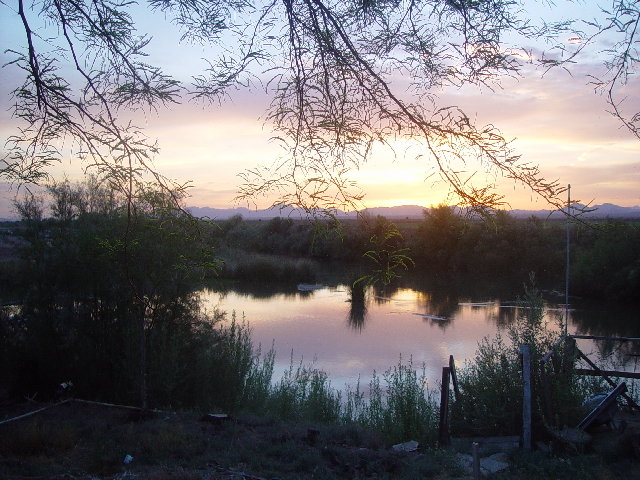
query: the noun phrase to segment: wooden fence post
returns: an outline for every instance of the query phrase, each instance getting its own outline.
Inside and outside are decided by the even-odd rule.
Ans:
[[[519,346],[522,357],[523,399],[523,423],[522,434],[523,448],[526,450],[532,450],[532,379],[531,356],[530,344],[522,344]]]
[[[473,480],[481,480],[480,460],[479,449],[479,442],[472,442],[472,464]]]
[[[443,367],[442,376],[440,411],[439,434],[439,445],[450,445],[448,418],[449,402],[449,391],[450,369],[449,367]]]
[[[566,374],[571,373],[574,367],[574,363],[576,358],[577,349],[576,340],[571,337],[566,337],[565,342],[563,353],[562,362],[562,373]]]
[[[460,393],[458,384],[457,377],[456,369],[453,355],[450,355],[449,360],[449,365],[451,376],[455,396],[455,400],[458,401],[460,400]]]

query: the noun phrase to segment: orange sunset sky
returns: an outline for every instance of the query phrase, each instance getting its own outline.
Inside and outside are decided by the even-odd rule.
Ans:
[[[440,105],[456,105],[483,124],[491,123],[500,129],[506,138],[513,139],[513,148],[528,162],[539,165],[544,176],[572,186],[572,196],[584,203],[612,203],[624,206],[640,206],[640,143],[608,113],[605,98],[590,86],[587,74],[599,71],[597,53],[592,53],[570,71],[559,70],[545,73],[532,67],[519,79],[505,79],[497,90],[451,89],[439,92]],[[234,201],[240,181],[238,174],[259,164],[268,164],[283,153],[270,139],[270,127],[261,120],[270,99],[257,89],[231,92],[231,98],[221,105],[185,104],[170,107],[137,119],[151,138],[157,138],[161,150],[154,163],[161,173],[180,182],[193,182],[186,205],[226,208],[238,205]],[[416,160],[408,139],[396,142],[396,157],[386,150],[376,149],[370,162],[350,175],[365,193],[365,206],[389,206],[410,204],[429,206],[448,201],[447,187],[433,175],[425,160]],[[207,53],[191,45],[176,46],[177,35],[161,32],[152,43],[151,61],[160,61],[176,77],[203,67],[200,58]],[[9,91],[17,86],[17,70],[6,65],[0,71],[0,148],[18,126],[11,116]],[[22,39],[15,14],[7,7],[2,7],[0,42],[3,46],[0,61],[3,66],[13,57],[4,50],[18,46]],[[503,180],[500,191],[511,208],[542,209],[548,207],[523,187]],[[69,159],[51,169],[54,178],[79,178],[82,172],[75,160]],[[0,219],[12,216],[11,202],[16,188],[0,182]],[[640,112],[640,80],[632,79],[625,89],[628,111]],[[153,19],[146,19],[141,27],[158,28]],[[271,198],[258,200],[257,207],[268,207]],[[470,162],[469,171],[481,168]]]

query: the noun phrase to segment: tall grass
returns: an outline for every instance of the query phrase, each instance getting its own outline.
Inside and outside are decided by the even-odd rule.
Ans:
[[[575,426],[583,414],[581,406],[586,398],[599,390],[601,382],[582,378],[572,373],[576,360],[575,354],[567,347],[566,343],[556,344],[559,337],[559,328],[553,328],[545,321],[543,303],[538,291],[532,286],[525,289],[525,296],[520,302],[521,313],[507,329],[506,338],[499,334],[492,338],[484,338],[479,344],[474,358],[458,371],[458,378],[461,394],[452,407],[452,428],[456,433],[478,435],[519,434],[522,427],[522,404],[523,390],[519,345],[530,344],[533,369],[534,419],[534,429],[539,433],[551,429],[559,429],[569,426]],[[545,369],[548,380],[552,417],[545,416],[542,391],[541,368]],[[540,360],[544,354],[553,349],[553,361],[540,366]]]
[[[389,442],[396,442],[417,439],[424,442],[435,440],[438,409],[433,393],[427,389],[425,369],[420,372],[415,370],[411,359],[404,364],[401,357],[398,364],[390,368],[381,376],[374,374],[367,393],[358,384],[354,390],[340,391],[332,387],[327,373],[303,362],[295,363],[292,356],[289,368],[278,381],[272,380],[274,353],[273,348],[262,356],[259,349],[253,353],[247,340],[248,328],[246,324],[233,323],[229,329],[244,340],[230,344],[239,351],[231,354],[229,358],[242,358],[246,367],[237,378],[243,377],[243,393],[237,407],[245,410],[273,416],[282,419],[297,421],[301,420],[328,423],[355,424],[381,432]]]
[[[368,399],[358,384],[354,390],[348,390],[343,408],[343,421],[356,423],[383,433],[389,441],[396,442],[414,439],[430,442],[435,440],[438,414],[438,407],[433,392],[427,388],[425,368],[419,373],[415,370],[411,359],[405,364],[400,357],[398,364],[388,369],[381,377],[375,373],[369,385]]]
[[[317,266],[313,260],[306,258],[295,258],[284,256],[252,253],[226,248],[221,252],[221,256],[224,261],[220,275],[223,278],[256,282],[315,282]]]
[[[266,403],[267,411],[282,418],[299,420],[304,419],[325,422],[338,422],[341,412],[341,393],[332,388],[326,373],[311,366],[301,363],[294,367],[293,358],[289,368],[284,374],[270,389]]]

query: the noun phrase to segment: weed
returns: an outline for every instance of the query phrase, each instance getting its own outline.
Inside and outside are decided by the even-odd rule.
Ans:
[[[295,368],[292,360],[289,368],[284,374],[280,381],[275,384],[269,393],[268,410],[280,418],[299,419],[306,419],[323,422],[335,422],[340,418],[341,408],[341,394],[332,388],[326,373],[311,366],[303,365],[301,361]]]
[[[555,345],[559,334],[549,327],[544,320],[543,302],[532,281],[532,286],[525,289],[525,297],[520,303],[521,313],[507,329],[507,341],[499,334],[492,338],[484,338],[480,343],[474,359],[457,372],[461,395],[452,405],[452,429],[458,433],[476,435],[491,435],[518,434],[521,428],[522,404],[522,377],[519,345],[526,344],[531,346],[534,397],[536,401],[534,412],[534,430],[541,432],[549,428],[562,428],[568,425],[575,425],[581,412],[580,405],[592,391],[593,381],[581,379],[572,373],[576,358],[568,344]],[[554,413],[553,418],[546,418],[543,412],[541,385],[541,368],[547,375],[551,409]],[[553,361],[540,366],[540,360],[544,354],[553,349]]]
[[[0,455],[8,457],[55,456],[68,451],[74,447],[77,437],[77,433],[76,429],[70,426],[58,428],[54,428],[48,424],[34,420],[24,424],[13,425],[0,436]]]
[[[414,370],[412,360],[404,364],[401,357],[399,363],[385,372],[382,378],[386,385],[385,390],[381,385],[380,376],[374,374],[369,386],[369,397],[367,401],[357,384],[355,391],[348,391],[342,418],[347,421],[353,421],[366,427],[382,432],[390,442],[405,441],[409,439],[417,439],[428,442],[435,439],[438,409],[432,394],[426,387],[426,375],[424,367],[421,374]]]

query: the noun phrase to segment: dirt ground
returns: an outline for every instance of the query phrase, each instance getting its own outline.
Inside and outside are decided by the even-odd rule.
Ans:
[[[68,401],[25,418],[0,425],[0,478],[7,480],[46,479],[85,480],[138,478],[156,480],[208,480],[294,478],[304,479],[375,478],[456,478],[460,472],[452,462],[453,457],[434,452],[397,453],[389,450],[375,434],[354,427],[318,426],[297,423],[293,424],[252,416],[212,418],[192,413],[152,412],[142,414],[136,409],[110,407],[75,401]],[[36,404],[6,406],[0,413],[0,421],[44,407]]]
[[[111,480],[138,479],[161,480],[382,479],[426,479],[447,480],[472,478],[458,464],[455,450],[430,449],[422,445],[414,452],[395,452],[377,434],[355,426],[315,425],[304,423],[289,423],[263,417],[247,415],[215,417],[189,412],[158,411],[142,413],[137,409],[108,406],[72,400],[54,406],[34,403],[0,404],[0,480]],[[631,479],[640,478],[640,451],[636,451],[640,437],[640,416],[622,413],[617,417],[619,429],[605,427],[592,433],[593,439],[588,451],[552,450],[539,449],[533,452],[512,451],[509,455],[510,469],[491,478],[528,480],[576,478],[600,480],[618,478]],[[41,408],[40,412],[10,422],[6,420]]]

